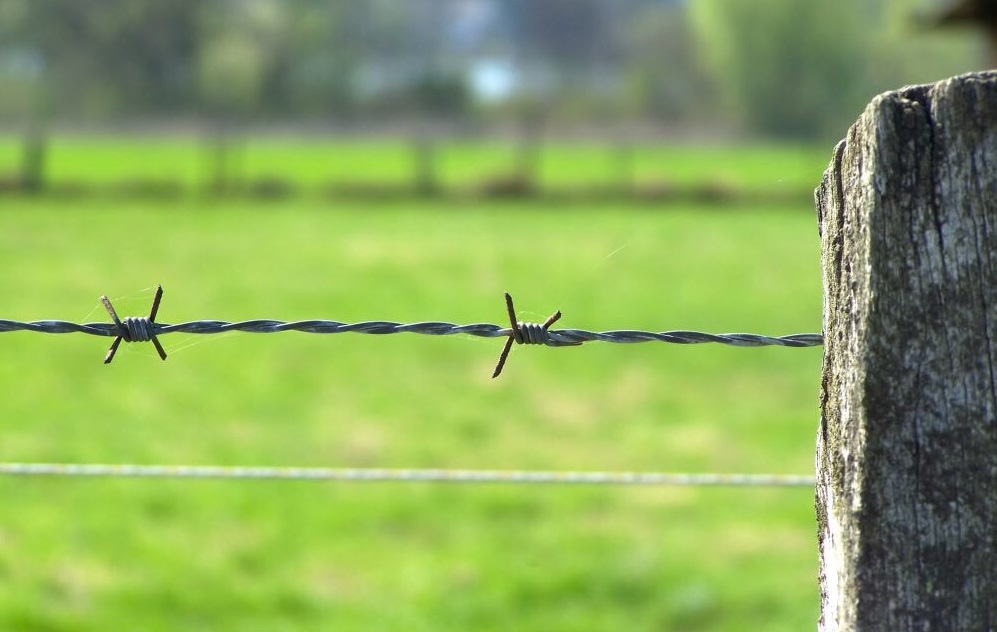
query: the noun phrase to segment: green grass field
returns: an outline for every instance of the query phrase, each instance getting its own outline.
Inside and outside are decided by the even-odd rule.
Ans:
[[[737,147],[678,145],[636,145],[632,151],[634,183],[680,187],[714,185],[748,193],[794,194],[810,190],[831,156],[827,148],[789,145],[753,144]],[[337,183],[398,185],[413,181],[413,150],[410,144],[393,140],[328,141],[279,138],[252,138],[242,144],[236,169],[247,179],[278,178],[312,192]],[[205,185],[211,178],[209,154],[194,138],[182,138],[59,136],[51,141],[48,156],[48,177],[55,183],[104,185],[125,179],[172,180],[191,188]],[[544,146],[539,177],[544,187],[618,185],[621,175],[617,151],[608,144],[554,141]],[[438,165],[440,182],[447,187],[468,186],[509,172],[515,167],[514,146],[493,141],[456,141],[440,144]],[[17,170],[20,148],[17,138],[0,136],[0,173]]]
[[[819,612],[812,489],[641,488],[0,478],[0,629],[15,631],[200,630],[795,630],[812,628]],[[100,364],[109,338],[0,333],[0,460],[12,461],[811,473],[821,350],[591,343],[568,349],[516,347],[500,380],[489,379],[502,342],[468,337],[275,335],[163,336],[170,358],[162,363],[149,344],[124,345],[111,366]],[[155,283],[166,288],[159,321],[246,318],[503,322],[503,291],[513,293],[523,319],[538,320],[561,308],[565,328],[743,331],[774,334],[820,331],[819,247],[814,216],[806,207],[715,209],[673,206],[656,213],[615,206],[544,208],[531,204],[474,207],[421,203],[358,207],[303,201],[264,204],[88,202],[0,198],[0,278],[5,292],[0,318],[107,321],[97,296],[108,293],[122,316],[147,314]]]

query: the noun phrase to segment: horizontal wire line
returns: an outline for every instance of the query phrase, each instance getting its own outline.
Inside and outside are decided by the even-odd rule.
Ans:
[[[311,320],[288,322],[276,320],[260,319],[236,322],[200,320],[176,324],[151,323],[151,333],[156,336],[172,333],[205,334],[218,334],[234,331],[253,333],[274,333],[293,331],[317,334],[357,333],[379,335],[406,333],[439,336],[461,334],[489,338],[508,337],[512,330],[495,324],[479,323],[461,325],[435,321],[403,324],[389,321],[365,321],[352,324],[329,320]],[[823,335],[818,333],[802,333],[776,337],[746,333],[732,333],[714,334],[683,330],[656,332],[637,330],[617,330],[598,332],[575,329],[562,329],[547,331],[547,346],[565,346],[594,341],[629,344],[653,341],[678,344],[716,343],[744,347],[774,346],[795,347],[810,347],[823,345]],[[26,331],[51,334],[82,333],[96,336],[113,337],[120,335],[120,328],[115,323],[75,323],[58,320],[19,321],[0,319],[0,332]]]
[[[288,480],[354,482],[401,482],[503,484],[557,484],[590,485],[797,487],[814,487],[816,478],[812,475],[695,473],[546,471],[431,469],[404,469],[228,466],[49,463],[0,463],[0,476],[44,476],[265,480]]]

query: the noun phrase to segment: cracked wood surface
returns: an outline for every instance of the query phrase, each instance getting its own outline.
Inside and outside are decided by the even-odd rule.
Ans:
[[[997,71],[959,76],[933,85],[910,87],[876,97],[841,141],[815,195],[821,235],[825,338],[820,425],[817,440],[817,508],[821,599],[820,630],[994,630],[997,625],[997,308]]]

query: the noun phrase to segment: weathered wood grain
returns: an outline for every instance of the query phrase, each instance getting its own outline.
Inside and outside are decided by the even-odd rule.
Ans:
[[[963,75],[933,85],[909,87],[875,97],[838,147],[816,193],[822,248],[825,346],[817,452],[817,507],[821,596],[820,630],[994,630],[997,625],[997,275],[997,72]]]

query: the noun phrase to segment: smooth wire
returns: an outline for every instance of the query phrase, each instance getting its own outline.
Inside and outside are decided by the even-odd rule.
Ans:
[[[763,487],[813,487],[816,479],[813,475],[694,473],[550,471],[346,468],[229,466],[50,463],[0,463],[0,476],[53,476],[86,477],[220,479],[281,480],[353,482],[523,484],[622,485],[663,486],[740,486]]]

